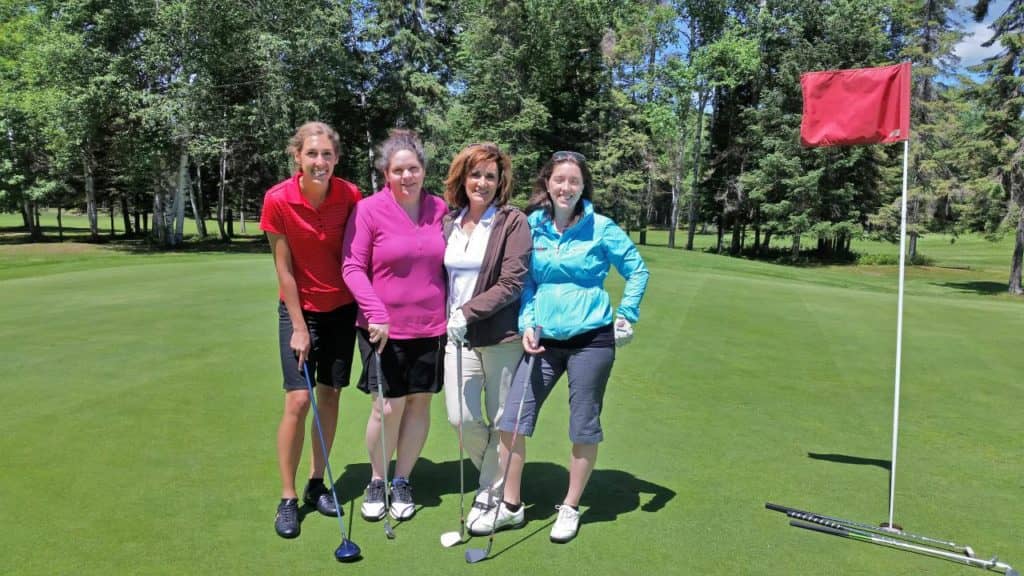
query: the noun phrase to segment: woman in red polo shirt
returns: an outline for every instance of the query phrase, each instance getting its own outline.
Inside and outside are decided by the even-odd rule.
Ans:
[[[349,383],[354,348],[356,303],[341,277],[342,241],[349,216],[362,195],[354,184],[331,175],[338,160],[339,136],[329,125],[310,121],[297,129],[287,148],[298,169],[292,177],[272,187],[265,195],[260,226],[267,234],[272,250],[279,286],[279,343],[285,395],[284,411],[277,433],[277,448],[282,485],[282,493],[275,520],[275,529],[282,538],[296,538],[300,532],[295,478],[304,440],[304,427],[310,400],[302,371],[303,363],[308,361],[311,377],[315,378],[317,399],[327,450],[321,450],[315,432],[311,429],[313,442],[311,472],[302,500],[327,516],[340,513],[323,481],[325,465],[323,454],[329,454],[336,429],[340,389]]]

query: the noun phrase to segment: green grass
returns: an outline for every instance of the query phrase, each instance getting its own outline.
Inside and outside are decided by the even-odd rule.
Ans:
[[[588,508],[578,540],[562,547],[546,538],[567,477],[566,386],[557,388],[530,443],[524,486],[530,523],[522,530],[498,534],[494,560],[467,567],[459,549],[441,549],[437,536],[458,527],[457,445],[436,399],[432,430],[413,479],[422,508],[414,520],[396,526],[398,540],[386,542],[380,525],[352,519],[352,534],[366,560],[343,568],[331,558],[339,539],[334,520],[311,514],[298,541],[281,541],[271,528],[278,490],[274,437],[282,402],[276,353],[275,279],[269,254],[168,253],[143,255],[109,246],[55,244],[0,246],[0,340],[4,418],[0,420],[1,490],[6,527],[0,534],[0,574],[280,574],[284,573],[544,575],[651,574],[966,574],[970,569],[942,561],[792,529],[781,515],[763,510],[765,500],[872,523],[887,519],[888,473],[879,463],[890,458],[897,274],[894,266],[784,266],[653,246],[642,249],[653,275],[634,343],[620,352],[609,388],[603,419],[607,438],[583,505]],[[1024,392],[1019,336],[1024,328],[1024,301],[985,288],[1004,280],[1011,250],[976,239],[947,240],[935,237],[921,243],[937,265],[907,270],[900,447],[895,518],[910,531],[970,543],[980,555],[1023,566],[1021,422],[1018,412]],[[369,471],[362,436],[370,399],[352,388],[343,394],[334,464],[344,502],[358,504]]]

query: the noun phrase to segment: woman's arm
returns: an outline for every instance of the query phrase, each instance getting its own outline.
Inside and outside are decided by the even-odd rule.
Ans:
[[[386,307],[374,290],[371,280],[372,270],[374,229],[366,208],[367,202],[360,202],[355,207],[346,227],[343,243],[342,277],[367,320],[371,342],[378,343],[381,350],[388,339],[388,325],[390,321]]]
[[[310,337],[303,315],[296,281],[293,273],[291,253],[286,237],[281,234],[267,232],[268,239],[271,247],[281,295],[291,321],[292,329],[292,335],[290,341],[290,347],[297,356],[298,362],[297,367],[300,371],[308,356],[310,348]]]
[[[528,223],[524,215],[517,210],[511,210],[506,221],[501,239],[492,237],[491,241],[499,241],[504,243],[503,258],[499,264],[500,270],[497,282],[465,303],[461,308],[466,319],[470,323],[488,318],[506,306],[520,298],[524,287],[524,282],[529,272],[529,265],[532,248],[532,240]]]

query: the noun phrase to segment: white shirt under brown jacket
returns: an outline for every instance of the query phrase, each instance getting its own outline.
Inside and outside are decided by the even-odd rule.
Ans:
[[[482,347],[515,340],[519,337],[518,322],[520,298],[531,260],[532,239],[526,217],[519,209],[506,205],[498,208],[491,226],[488,242],[472,297],[462,305],[461,309],[467,321],[467,340],[472,347]],[[445,216],[443,222],[445,240],[450,237],[455,221],[462,209],[456,209]]]

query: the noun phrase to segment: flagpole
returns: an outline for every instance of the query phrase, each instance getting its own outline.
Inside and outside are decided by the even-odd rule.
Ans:
[[[899,417],[903,319],[903,312],[906,244],[907,212],[908,164],[909,150],[909,134],[904,144],[903,172],[901,202],[901,223],[899,265],[898,300],[897,333],[895,370],[894,404],[892,432],[892,448],[890,474],[888,520],[887,527],[895,530],[894,517],[894,506]]]

